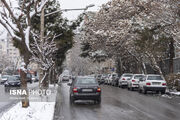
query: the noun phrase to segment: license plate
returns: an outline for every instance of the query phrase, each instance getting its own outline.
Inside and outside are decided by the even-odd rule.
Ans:
[[[154,82],[151,84],[156,85],[160,85],[160,83],[158,82]]]
[[[94,90],[90,89],[82,89],[82,92],[92,92]]]

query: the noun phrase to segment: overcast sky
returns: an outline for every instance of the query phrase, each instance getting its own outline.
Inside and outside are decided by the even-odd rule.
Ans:
[[[61,9],[77,8],[83,8],[90,4],[94,4],[96,5],[92,8],[88,9],[88,11],[97,11],[100,7],[101,5],[108,2],[109,1],[111,0],[59,0],[59,1],[61,5]],[[82,11],[73,11],[69,12],[66,12],[62,15],[65,17],[66,17],[71,20],[76,19],[78,15],[82,13]]]

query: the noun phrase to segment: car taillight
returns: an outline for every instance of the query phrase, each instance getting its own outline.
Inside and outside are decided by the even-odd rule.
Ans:
[[[162,83],[163,86],[166,86],[166,83]]]
[[[77,88],[73,88],[73,92],[76,93],[78,92]]]
[[[125,78],[122,78],[122,80],[125,80]]]
[[[101,92],[101,88],[97,88],[97,92]]]
[[[135,80],[132,80],[132,82],[135,82]]]
[[[146,83],[146,85],[151,85],[151,83]]]

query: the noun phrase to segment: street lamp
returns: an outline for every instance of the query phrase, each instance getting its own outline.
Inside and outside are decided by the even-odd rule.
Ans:
[[[66,12],[71,11],[75,11],[84,10],[84,11],[90,8],[96,6],[93,4],[89,4],[91,5],[87,5],[85,8],[81,8],[69,9],[63,9],[52,12],[45,15],[45,17],[46,17],[53,14],[63,11]]]

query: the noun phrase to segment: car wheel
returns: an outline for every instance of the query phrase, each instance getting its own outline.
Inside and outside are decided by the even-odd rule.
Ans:
[[[101,103],[101,99],[100,97],[97,101],[96,99],[96,103],[99,104]]]
[[[128,90],[130,90],[129,86],[128,88],[127,86]]]
[[[143,87],[143,93],[146,94],[147,94],[147,89],[146,91]]]
[[[163,90],[162,89],[161,94],[165,94],[165,90]]]
[[[70,103],[73,104],[75,100],[74,99],[71,95],[70,97]]]
[[[130,87],[130,90],[133,91],[135,89],[132,87]]]
[[[141,93],[142,93],[142,91],[139,86],[138,92]]]

